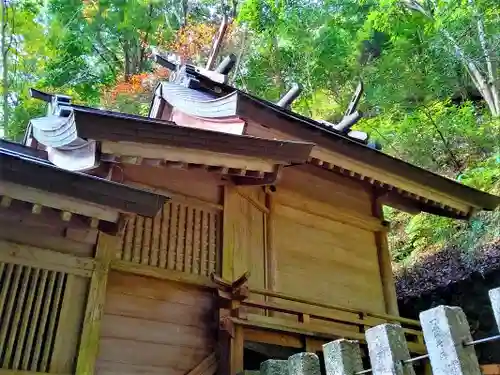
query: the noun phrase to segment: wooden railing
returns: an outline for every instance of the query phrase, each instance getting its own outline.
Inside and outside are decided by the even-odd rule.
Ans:
[[[415,353],[421,353],[425,352],[420,323],[411,319],[321,302],[263,289],[248,289],[245,279],[241,278],[232,284],[225,284],[223,288],[219,290],[219,296],[226,301],[223,317],[223,326],[230,322],[230,326],[234,325],[241,326],[255,330],[271,331],[300,336],[326,342],[333,339],[342,338],[364,341],[365,337],[364,333],[367,329],[383,323],[394,323],[402,326],[411,351]]]
[[[364,330],[383,323],[394,323],[402,325],[411,350],[417,353],[424,352],[423,338],[420,323],[415,320],[379,313],[361,310],[333,304],[328,304],[318,301],[296,297],[291,295],[262,289],[250,289],[249,298],[242,301],[236,322],[245,325],[259,326],[264,329],[275,329],[328,340],[339,337],[364,341]],[[257,300],[258,296],[265,297]]]

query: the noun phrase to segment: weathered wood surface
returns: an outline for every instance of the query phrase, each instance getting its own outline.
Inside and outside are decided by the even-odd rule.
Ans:
[[[95,263],[93,259],[85,258],[32,246],[24,245],[12,242],[0,240],[0,261],[8,263],[16,264],[40,268],[57,272],[63,272],[88,277],[90,277],[95,267]]]
[[[381,312],[386,312],[377,255],[377,249],[373,232],[331,220],[284,205],[277,205],[276,209],[275,230],[277,234],[275,240],[277,259],[277,281],[276,290],[301,297],[318,299],[326,302],[343,304],[344,306]],[[336,211],[332,206],[332,214]],[[302,200],[309,200],[303,196]],[[275,194],[279,196],[279,191]]]
[[[161,212],[152,219],[137,216],[129,220],[122,237],[118,248],[115,252],[117,258],[127,262],[183,272],[190,274],[209,276],[213,272],[217,272],[220,255],[220,249],[218,245],[221,229],[221,215],[218,210],[208,208],[202,209],[198,206],[172,202],[165,204]]]
[[[128,374],[150,373],[185,374],[195,367],[215,349],[215,312],[214,300],[211,292],[197,287],[174,282],[116,272],[111,272],[109,279],[100,340],[100,350],[96,368],[97,374],[116,374],[124,372]]]
[[[96,256],[97,264],[90,281],[90,285],[88,293],[82,332],[79,349],[76,371],[76,375],[84,375],[93,373],[100,344],[99,337],[103,312],[103,307],[105,300],[110,264],[116,244],[117,238],[112,236],[101,233],[99,237],[98,246],[96,252]]]
[[[15,372],[47,372],[63,374],[74,373],[76,352],[80,335],[86,289],[88,284],[88,279],[77,275],[20,264],[0,262],[0,317],[0,366],[4,371],[9,370]]]

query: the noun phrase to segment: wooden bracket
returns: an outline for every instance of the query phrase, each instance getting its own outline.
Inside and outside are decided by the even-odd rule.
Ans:
[[[284,166],[280,164],[280,165],[275,166],[275,170],[271,173],[266,173],[262,176],[253,177],[249,176],[231,176],[232,182],[237,186],[266,186],[275,184],[281,176],[281,172]]]
[[[211,276],[212,281],[216,284],[217,289],[219,298],[225,301],[242,301],[249,297],[249,292],[248,281],[250,273],[246,271],[244,274],[234,281],[230,282],[212,273]]]
[[[226,316],[221,316],[219,319],[219,330],[223,332],[225,332],[232,338],[234,338],[235,330],[234,324],[230,316],[224,315]]]

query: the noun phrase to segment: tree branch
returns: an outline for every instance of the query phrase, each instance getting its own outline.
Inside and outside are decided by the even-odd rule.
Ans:
[[[498,91],[496,87],[488,82],[487,78],[483,76],[477,66],[469,56],[464,51],[455,38],[450,34],[446,28],[443,27],[438,30],[450,44],[454,50],[456,55],[465,67],[467,70],[474,84],[481,94],[488,106],[492,115],[496,117],[500,116],[500,105],[498,99]],[[404,0],[403,4],[407,9],[416,10],[434,22],[433,16],[422,7],[415,0]],[[437,11],[438,8],[435,0],[430,0]],[[482,29],[484,34],[484,26]],[[481,27],[483,26],[481,22]]]
[[[427,107],[423,104],[422,107],[424,108],[423,111],[424,114],[429,120],[436,130],[443,143],[444,146],[447,151],[450,160],[455,167],[457,173],[460,173],[463,169],[463,165],[459,162],[457,158],[451,149],[451,148],[444,135],[441,131],[438,126],[429,112]]]

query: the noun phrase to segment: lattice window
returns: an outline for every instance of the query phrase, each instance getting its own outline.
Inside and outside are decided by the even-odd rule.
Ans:
[[[117,256],[119,259],[152,266],[208,276],[211,272],[218,271],[217,259],[219,250],[221,215],[219,211],[202,208],[179,203],[170,202],[165,205],[160,213],[153,219],[137,216],[128,222]]]
[[[70,373],[74,371],[76,354],[81,330],[89,281],[88,278],[68,273],[23,265],[4,262],[0,262],[0,369],[53,373]]]
[[[19,265],[4,263],[0,263],[0,362],[2,368],[20,370],[43,372],[49,371],[54,346],[54,342],[59,319],[59,314],[67,278],[67,274]]]

